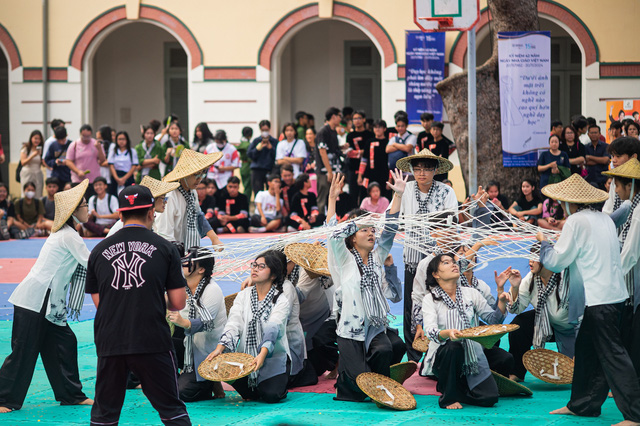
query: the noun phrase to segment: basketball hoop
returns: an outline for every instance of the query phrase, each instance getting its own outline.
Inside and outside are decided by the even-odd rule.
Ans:
[[[474,27],[478,21],[480,16],[480,9],[479,0],[414,0],[414,21],[419,28],[424,32],[459,31],[466,31]]]

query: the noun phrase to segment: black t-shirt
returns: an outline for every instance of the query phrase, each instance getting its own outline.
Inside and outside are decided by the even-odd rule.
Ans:
[[[432,142],[426,147],[435,154],[448,159],[450,146],[453,145],[452,141],[447,138],[443,136],[439,141],[432,140]]]
[[[97,245],[92,251],[88,262],[86,286],[86,292],[92,294],[98,293],[100,300],[94,323],[95,344],[98,356],[107,356],[164,352],[172,350],[170,330],[166,320],[165,291],[171,289],[186,288],[186,282],[182,272],[180,256],[175,247],[169,242],[146,228],[136,226],[126,227]]]
[[[367,167],[365,171],[364,177],[369,179],[369,183],[376,182],[380,184],[382,188],[385,188],[386,183],[389,179],[388,156],[385,151],[389,141],[388,139],[378,139],[374,137],[368,142],[369,149],[365,157],[367,160]],[[373,159],[373,167],[371,167],[372,163]]]
[[[579,157],[585,157],[586,154],[584,145],[580,141],[576,141],[572,146],[568,146],[565,142],[561,142],[559,146],[560,151],[567,153],[570,160]],[[571,173],[580,173],[583,167],[579,165],[570,165]]]
[[[423,131],[418,134],[417,138],[417,142],[416,151],[419,152],[424,149],[426,148],[431,150],[430,145],[434,144],[434,139],[430,132],[428,131]]]
[[[218,201],[216,206],[218,211],[226,213],[228,215],[234,216],[243,213],[248,217],[249,211],[249,203],[247,198],[245,194],[240,193],[235,197],[231,197],[228,192],[225,187],[225,189],[219,192]]]
[[[4,214],[0,219],[5,219],[5,220],[9,217],[15,217],[15,213],[13,204],[9,203],[10,202],[6,199],[0,202],[0,209],[4,211]]]
[[[317,198],[315,194],[309,191],[306,195],[299,192],[294,195],[291,202],[291,215],[295,214],[294,213],[308,221],[309,216],[310,217],[313,210],[318,210],[317,203]]]
[[[531,201],[527,201],[525,197],[519,197],[516,202],[521,209],[522,211],[526,211],[534,209],[538,207],[538,204],[542,203],[542,200],[538,199],[534,196]]]
[[[212,196],[207,195],[204,200],[200,203],[200,208],[202,212],[206,215],[208,213],[214,213],[217,203],[217,197],[220,192],[218,191]]]
[[[359,150],[362,152],[362,156],[365,157],[369,154],[368,152],[369,148],[368,144],[369,140],[374,139],[374,134],[370,131],[365,130],[363,131],[353,131],[348,134],[346,139],[348,144],[351,149],[355,150]],[[354,173],[358,171],[360,166],[361,158],[353,158],[349,157],[349,169]]]
[[[324,125],[318,132],[316,136],[315,159],[316,157],[316,173],[321,174],[326,174],[327,170],[325,168],[319,152],[320,149],[326,149],[330,163],[334,172],[339,170],[340,156],[340,149],[336,131],[331,129],[330,125]]]

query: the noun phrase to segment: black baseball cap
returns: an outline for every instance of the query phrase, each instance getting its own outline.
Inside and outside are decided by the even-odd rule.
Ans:
[[[150,191],[147,187],[139,185],[131,185],[124,188],[120,193],[118,197],[119,203],[119,207],[116,211],[125,211],[152,207],[155,201]]]

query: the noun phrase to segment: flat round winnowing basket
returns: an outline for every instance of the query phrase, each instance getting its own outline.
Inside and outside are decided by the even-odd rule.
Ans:
[[[430,341],[427,337],[423,340],[419,338],[415,338],[411,347],[417,351],[425,353],[428,352]]]
[[[211,381],[233,381],[246,376],[252,373],[255,368],[250,366],[254,358],[250,354],[235,352],[221,354],[215,357],[210,361],[204,360],[198,368],[198,373],[204,378]]]
[[[287,258],[307,271],[317,275],[330,276],[330,273],[328,267],[328,250],[327,248],[317,244],[303,243],[293,243],[286,246],[284,251]]]
[[[528,372],[537,378],[545,382],[559,385],[572,383],[574,367],[574,361],[570,358],[560,353],[545,349],[534,349],[526,352],[523,356],[523,363]]]
[[[497,385],[498,389],[499,396],[504,397],[522,395],[531,396],[533,393],[529,388],[506,377],[492,370],[491,371],[492,375]]]
[[[417,405],[416,401],[413,395],[399,383],[390,378],[380,374],[370,372],[366,372],[359,375],[356,380],[357,384],[362,391],[374,401],[380,404],[393,409],[403,411],[416,409]]]
[[[230,310],[234,303],[236,296],[237,298],[238,293],[234,293],[225,297],[225,304],[227,315],[228,315]]]
[[[461,330],[461,337],[475,341],[479,343],[484,347],[488,349],[492,348],[501,337],[508,333],[519,329],[519,325],[513,324],[496,324],[492,325],[485,325]]]

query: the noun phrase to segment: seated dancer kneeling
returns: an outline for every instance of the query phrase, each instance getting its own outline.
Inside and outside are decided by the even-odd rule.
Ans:
[[[244,352],[255,357],[253,363],[255,370],[249,376],[236,380],[231,384],[243,399],[252,400],[260,399],[265,402],[274,403],[286,398],[289,375],[288,362],[290,358],[286,329],[290,308],[289,302],[283,294],[284,266],[279,256],[273,252],[267,251],[257,257],[251,265],[251,280],[254,285],[239,292],[230,311],[226,326],[217,347],[206,359],[211,360],[226,350],[231,351]]]
[[[336,288],[334,305],[337,310],[337,340],[339,351],[338,379],[336,384],[337,392],[336,400],[362,401],[367,397],[356,384],[356,379],[359,374],[370,371],[389,376],[391,364],[400,362],[407,349],[395,330],[389,329],[387,316],[390,309],[384,295],[386,287],[382,279],[384,262],[391,248],[397,229],[397,224],[386,224],[378,245],[374,250],[376,241],[375,228],[371,224],[351,221],[334,233],[329,239],[328,252],[328,266]],[[386,217],[397,217],[406,182],[399,170],[392,172],[394,184],[386,183],[395,192],[392,204]],[[330,187],[328,216],[332,225],[336,224],[335,211],[336,200],[339,194],[343,176],[335,176]]]
[[[573,359],[575,352],[576,325],[570,324],[568,318],[568,283],[564,273],[555,273],[548,270],[538,261],[529,260],[530,272],[522,279],[518,270],[512,270],[508,279],[511,285],[510,292],[513,302],[508,305],[509,312],[517,315],[512,323],[520,326],[519,330],[509,333],[509,352],[513,355],[515,362],[514,376],[509,378],[518,381],[523,381],[527,372],[522,361],[522,356],[532,347],[537,348],[545,348],[545,342],[556,341],[559,352]],[[536,243],[531,247],[531,253],[539,254],[540,245]],[[530,304],[535,309],[524,312]]]
[[[183,354],[180,365],[182,372],[178,378],[179,391],[180,399],[185,402],[191,402],[221,398],[225,395],[220,382],[211,382],[201,377],[197,370],[199,365],[215,347],[221,336],[227,320],[227,315],[222,291],[216,282],[211,277],[215,264],[215,260],[211,252],[204,248],[192,247],[182,261],[183,272],[187,282],[187,300],[185,308],[180,311],[169,311],[167,319],[177,326],[172,337],[177,354]]]
[[[499,324],[505,319],[506,303],[511,300],[508,293],[499,294],[496,310],[489,306],[482,294],[475,289],[458,285],[460,275],[459,268],[453,255],[439,254],[431,261],[427,270],[426,287],[428,291],[422,302],[423,327],[426,335],[430,340],[429,349],[422,367],[421,375],[435,375],[438,381],[437,390],[443,394],[438,401],[441,408],[454,409],[462,408],[461,403],[490,407],[498,401],[498,388],[490,372],[486,356],[479,343],[469,340],[458,341],[461,329],[478,326],[478,315],[488,324]]]

